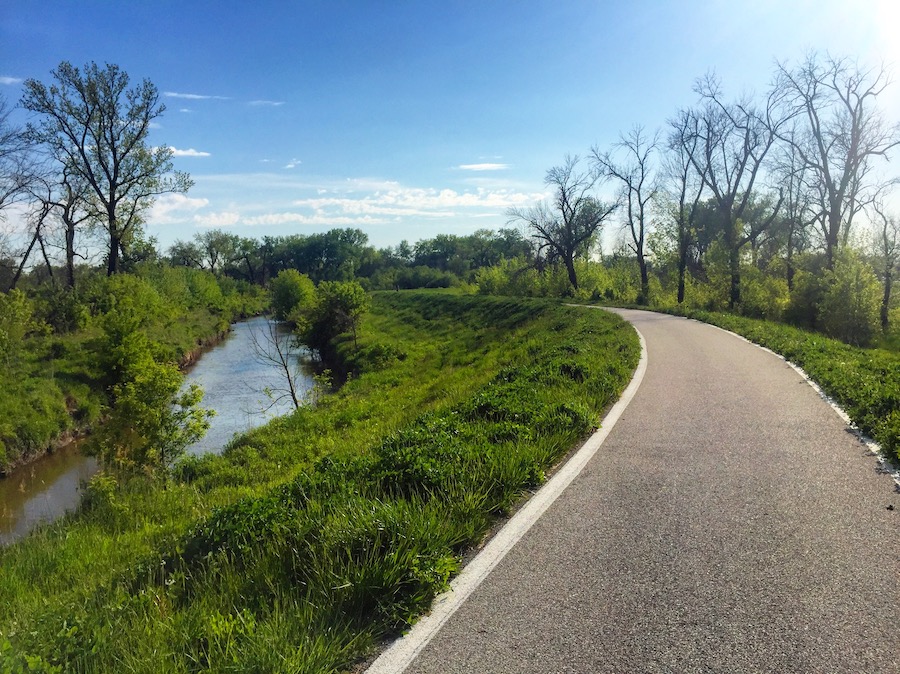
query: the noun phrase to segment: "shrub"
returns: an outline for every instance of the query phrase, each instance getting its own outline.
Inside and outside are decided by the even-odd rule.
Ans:
[[[745,266],[742,271],[740,313],[752,317],[776,321],[781,319],[789,303],[790,298],[786,281],[764,273],[754,266]]]
[[[845,251],[835,259],[834,270],[826,272],[824,280],[825,287],[819,306],[819,312],[823,330],[826,334],[852,345],[863,346],[869,345],[880,328],[879,316],[880,304],[880,286],[871,268],[850,251]]]

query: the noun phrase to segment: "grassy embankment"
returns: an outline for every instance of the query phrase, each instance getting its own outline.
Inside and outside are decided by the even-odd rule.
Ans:
[[[149,490],[136,484],[118,493],[95,487],[85,511],[0,552],[0,651],[13,671],[29,657],[46,668],[61,667],[68,671],[144,671],[328,672],[346,669],[382,638],[409,625],[448,582],[465,550],[478,543],[496,516],[505,512],[522,492],[542,483],[544,472],[593,428],[603,410],[628,383],[640,353],[635,333],[615,316],[542,301],[453,296],[430,293],[378,294],[361,331],[358,353],[348,340],[338,347],[363,372],[320,403],[255,431],[234,443],[225,454],[188,462],[167,490]]]
[[[783,324],[714,312],[693,311],[678,313],[727,329],[771,350],[800,367],[842,408],[861,431],[879,443],[886,457],[895,463],[900,460],[900,352],[877,348],[858,348],[822,335]]]

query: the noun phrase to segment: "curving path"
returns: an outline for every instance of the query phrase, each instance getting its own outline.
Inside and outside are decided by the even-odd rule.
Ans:
[[[369,672],[445,673],[816,672],[900,673],[900,499],[891,476],[879,472],[876,460],[799,374],[779,358],[719,329],[684,319],[645,312],[619,310],[646,338],[647,369],[639,388],[595,455],[509,551],[492,563],[492,570],[443,623],[423,620],[410,635],[416,643],[404,638],[374,663]],[[409,664],[402,651],[416,655]]]

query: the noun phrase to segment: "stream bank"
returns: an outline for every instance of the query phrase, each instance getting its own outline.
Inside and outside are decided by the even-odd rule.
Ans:
[[[221,451],[233,436],[265,423],[274,417],[290,413],[294,407],[289,403],[270,405],[264,390],[278,387],[282,373],[257,358],[252,345],[252,332],[268,327],[268,318],[256,317],[232,325],[230,330],[206,339],[182,359],[182,369],[187,369],[183,385],[198,384],[205,390],[202,406],[216,411],[207,434],[200,440],[187,448],[187,453],[195,455]],[[53,521],[77,507],[81,498],[81,486],[99,469],[96,459],[82,454],[79,450],[80,440],[70,441],[18,468],[0,481],[0,546],[19,539],[40,524]],[[315,383],[310,368],[305,368],[300,383],[301,392],[309,390]]]

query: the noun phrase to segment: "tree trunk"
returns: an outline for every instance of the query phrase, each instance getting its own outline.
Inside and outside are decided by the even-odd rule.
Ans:
[[[75,285],[74,266],[74,261],[75,253],[74,249],[75,227],[73,222],[67,221],[66,226],[65,239],[66,251],[65,249],[66,261],[66,282],[68,287],[74,289]]]
[[[119,253],[121,244],[120,237],[116,234],[110,234],[110,235],[108,264],[107,271],[107,276],[111,276],[119,271]]]
[[[43,239],[38,231],[38,240],[43,258],[45,262],[51,282],[55,284],[55,279],[52,265],[46,250]]]
[[[787,244],[786,257],[786,279],[789,292],[792,292],[794,288],[794,282],[795,270],[793,264],[793,239],[792,232],[789,231]]]
[[[643,255],[639,253],[638,258],[638,262],[640,271],[641,283],[641,293],[638,299],[638,304],[643,305],[649,304],[649,286],[648,269],[646,261]]]
[[[570,256],[565,256],[565,264],[569,280],[571,285],[574,290],[577,290],[578,288],[577,278],[574,263],[574,259]]]
[[[15,288],[22,274],[27,261],[39,236],[39,230],[36,230],[34,235],[13,277],[7,290],[7,293]]]
[[[828,216],[826,243],[826,266],[829,271],[833,271],[834,267],[835,255],[838,249],[839,243],[839,238],[841,229],[840,214],[834,212],[834,208]]]
[[[729,309],[733,310],[739,305],[741,300],[740,283],[740,252],[739,247],[732,245],[729,252],[730,284]]]
[[[882,303],[880,312],[881,324],[883,332],[887,332],[889,328],[889,312],[892,287],[892,270],[889,266],[885,271],[884,291]]]
[[[685,231],[685,227],[681,224],[680,228],[678,244],[679,248],[678,253],[678,291],[677,300],[678,304],[683,304],[685,297],[685,283],[688,249],[688,238]]]

